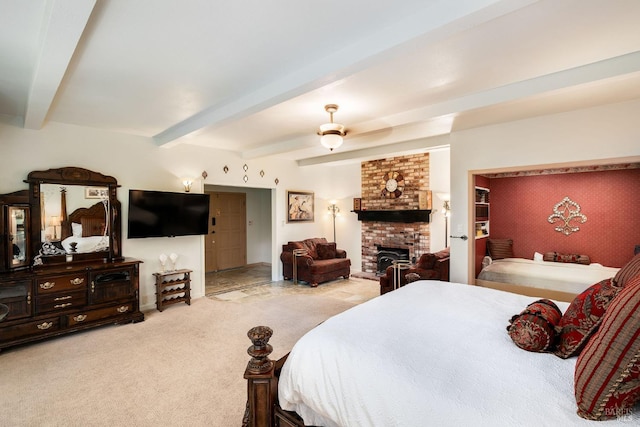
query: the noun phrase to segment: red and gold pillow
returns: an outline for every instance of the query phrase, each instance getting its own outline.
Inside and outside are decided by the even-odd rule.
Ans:
[[[563,254],[555,252],[546,252],[543,256],[543,261],[555,262],[564,263],[574,263],[586,265],[591,264],[589,255],[571,254]]]
[[[620,269],[614,277],[613,282],[615,286],[622,287],[626,285],[627,281],[636,276],[640,273],[640,254],[638,254]]]
[[[546,299],[541,299],[530,304],[519,314],[512,317],[507,328],[509,335],[516,345],[525,350],[533,352],[545,352],[553,350],[556,336],[556,327],[559,323],[562,316],[562,312],[553,301]]]
[[[591,336],[595,333],[599,325],[607,307],[611,300],[616,296],[620,289],[613,286],[611,277],[602,281],[591,286],[575,298],[563,315],[559,325],[560,333],[558,344],[554,354],[564,359],[570,357],[578,355]]]
[[[625,286],[611,302],[607,308],[598,331],[588,342],[578,358],[575,369],[574,380],[574,388],[579,415],[584,418],[594,420],[602,420],[630,414],[634,405],[640,400],[640,274],[627,281]]]

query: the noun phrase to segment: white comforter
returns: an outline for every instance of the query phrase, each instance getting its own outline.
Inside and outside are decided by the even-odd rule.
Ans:
[[[615,276],[619,268],[605,267],[599,264],[581,265],[582,264],[539,261],[521,258],[508,258],[495,260],[483,269],[477,279],[491,281],[516,284],[539,288],[549,289],[578,294],[590,286],[603,280]]]
[[[507,320],[536,298],[468,285],[434,281],[418,281],[353,308],[329,319],[308,333],[296,344],[283,368],[279,384],[280,405],[286,410],[294,410],[302,416],[306,424],[355,427],[376,426],[506,426],[639,425],[640,416],[601,423],[586,421],[577,415],[573,387],[575,358],[564,360],[553,355],[527,352],[515,346],[506,332]],[[557,303],[563,312],[569,304]]]

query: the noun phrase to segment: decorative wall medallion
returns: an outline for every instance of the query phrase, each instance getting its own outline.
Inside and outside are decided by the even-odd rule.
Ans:
[[[277,186],[279,183],[279,179],[277,178],[276,177],[274,181]]]
[[[264,177],[265,173],[264,170],[261,170],[260,172],[260,176],[263,177]]]
[[[246,175],[244,175],[243,180],[245,183],[248,182],[248,176]]]
[[[224,173],[228,173],[229,169],[228,166],[225,165],[223,168]]]
[[[203,179],[206,179],[208,177],[208,173],[205,171],[203,171],[202,174]]]
[[[246,164],[243,165],[243,169],[246,173],[248,170],[248,165]]]
[[[568,197],[566,197],[553,207],[553,213],[548,218],[548,222],[553,224],[557,222],[561,224],[555,227],[555,230],[562,233],[567,236],[574,232],[578,232],[580,228],[576,225],[570,225],[571,221],[575,221],[579,223],[583,223],[587,221],[587,216],[581,213],[579,204],[573,201]]]
[[[404,178],[400,172],[395,171],[391,171],[386,173],[382,179],[381,184],[381,196],[388,198],[398,198],[402,193],[404,185]]]

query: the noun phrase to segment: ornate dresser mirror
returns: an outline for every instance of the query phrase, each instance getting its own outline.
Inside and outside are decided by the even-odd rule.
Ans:
[[[85,169],[74,167],[61,168],[30,172],[25,182],[29,183],[29,204],[31,208],[31,253],[34,266],[67,262],[103,259],[110,262],[121,259],[121,237],[120,204],[116,196],[117,182],[115,178]]]
[[[30,267],[31,256],[30,247],[30,209],[28,195],[28,191],[24,190],[4,195],[0,195],[0,271],[18,270]]]

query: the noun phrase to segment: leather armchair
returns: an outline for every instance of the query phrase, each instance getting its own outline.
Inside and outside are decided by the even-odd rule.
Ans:
[[[340,277],[348,278],[350,274],[350,267],[351,263],[345,251],[341,249],[337,249],[335,242],[327,242],[325,238],[312,238],[294,242],[290,242],[284,245],[280,258],[283,264],[283,275],[285,280],[293,279],[293,267],[294,257],[293,250],[300,249],[304,251],[304,255],[295,256],[297,273],[297,279],[309,283],[312,287],[316,287],[320,283],[336,279]]]
[[[435,253],[426,253],[421,256],[415,265],[402,272],[399,286],[403,286],[411,281],[418,280],[432,280],[449,281],[449,257],[450,253],[449,248]],[[393,266],[389,266],[384,275],[380,277],[380,293],[381,295],[394,289],[393,276]]]

